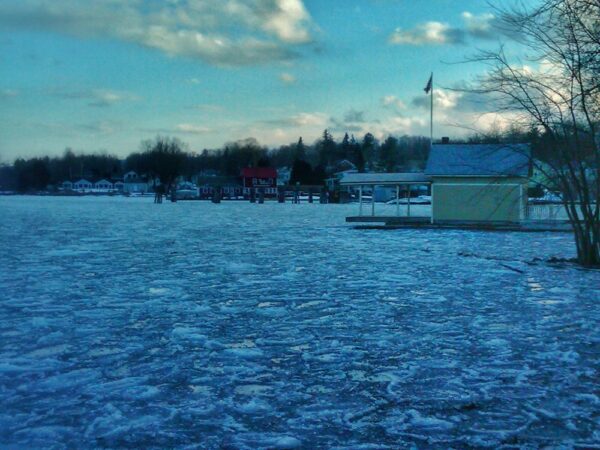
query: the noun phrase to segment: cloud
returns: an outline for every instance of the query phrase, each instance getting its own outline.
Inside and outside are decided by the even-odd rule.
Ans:
[[[365,117],[365,111],[361,111],[352,108],[345,112],[342,118],[330,117],[329,121],[330,123],[329,127],[330,131],[339,132],[351,132],[355,133],[364,132],[368,126],[368,122]]]
[[[316,111],[314,112],[305,112],[284,116],[279,112],[276,119],[258,120],[252,123],[234,123],[230,124],[226,127],[229,135],[236,139],[251,136],[255,137],[259,142],[264,143],[270,146],[285,145],[297,141],[299,136],[303,136],[306,142],[321,135],[324,129],[329,127],[330,123],[330,116],[325,113]]]
[[[473,37],[483,39],[492,39],[497,36],[496,19],[494,15],[490,13],[486,13],[479,15],[475,15],[469,12],[462,12],[462,18],[465,24],[466,33]]]
[[[202,104],[197,104],[191,107],[193,109],[199,110],[207,112],[211,112],[211,113],[223,111],[225,108],[221,105],[211,104],[206,103]]]
[[[210,133],[211,129],[207,127],[203,126],[186,123],[176,125],[176,131],[183,133],[190,134],[203,134]]]
[[[328,119],[326,114],[318,112],[313,113],[302,113],[295,115],[290,118],[290,124],[297,126],[326,126]]]
[[[190,84],[192,84],[196,85],[201,83],[201,80],[197,78],[191,78],[186,81]]]
[[[98,121],[94,122],[80,125],[77,126],[77,129],[89,132],[89,133],[96,134],[107,135],[112,134],[118,131],[122,128],[121,123],[113,121]]]
[[[366,122],[365,118],[364,117],[365,112],[363,111],[359,111],[352,109],[351,109],[345,113],[344,118],[344,122],[347,123],[362,123]]]
[[[403,110],[406,109],[406,104],[400,99],[393,95],[384,96],[381,100],[383,106],[389,108],[391,107],[399,110]]]
[[[287,85],[295,84],[296,82],[297,81],[295,76],[289,73],[281,73],[279,77],[280,81]]]
[[[249,125],[243,124],[234,124],[230,129],[231,136],[253,136],[262,142],[272,145],[288,144],[297,140],[299,136],[304,136],[308,138],[311,136],[319,136],[325,128],[329,127],[330,121],[330,116],[321,112],[302,112],[285,117],[275,119],[259,120]]]
[[[304,127],[309,126],[326,127],[329,121],[329,116],[320,112],[310,112],[312,113],[303,112],[290,116],[286,118],[260,121],[261,124],[273,125],[279,127]]]
[[[101,107],[105,107],[113,105],[119,103],[127,101],[133,101],[138,99],[138,97],[132,94],[107,90],[98,90],[92,91],[91,100],[93,100],[87,104],[90,106]]]
[[[109,107],[123,102],[139,100],[139,97],[131,93],[104,89],[92,89],[88,90],[74,91],[56,90],[52,91],[51,94],[60,98],[70,100],[75,100],[79,99],[87,101],[87,105],[93,107]]]
[[[10,0],[0,3],[0,24],[11,28],[42,30],[71,35],[82,38],[100,37],[120,40],[151,48],[172,56],[182,56],[200,60],[217,66],[241,66],[288,60],[297,56],[295,46],[312,42],[312,19],[301,0],[230,0],[226,1],[200,0],[145,1],[139,0],[88,0],[84,2],[77,0]]]
[[[463,95],[463,93],[441,89],[434,89],[434,108],[447,110],[456,108],[460,99]],[[429,96],[425,95],[420,95],[412,99],[411,104],[418,108],[429,109],[431,100]]]
[[[310,17],[302,1],[300,0],[276,0],[268,2],[259,2],[259,9],[265,13],[263,16],[264,20],[261,25],[264,30],[273,34],[278,37],[281,41],[296,44],[309,42],[311,37],[307,27],[310,22]]]
[[[417,25],[413,30],[404,30],[400,28],[396,28],[389,39],[390,43],[396,45],[410,45],[414,46],[429,45],[458,44],[464,42],[464,31],[457,28],[452,28],[447,24],[433,21]]]
[[[478,15],[468,12],[463,12],[461,18],[463,23],[461,27],[454,27],[447,23],[436,21],[431,21],[416,25],[413,29],[408,29],[396,28],[393,33],[389,36],[389,43],[395,45],[423,46],[426,45],[452,45],[465,44],[468,39],[494,39],[497,35],[499,31],[496,25],[497,20],[493,14],[489,13]]]
[[[19,95],[19,91],[12,89],[3,89],[1,90],[0,91],[0,98],[4,98],[5,99],[17,97]]]

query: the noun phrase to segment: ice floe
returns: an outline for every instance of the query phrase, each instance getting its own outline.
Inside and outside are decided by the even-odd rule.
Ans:
[[[355,213],[355,205],[312,205],[187,202],[153,205],[152,199],[98,198],[0,197],[0,448],[219,448],[252,449],[338,448],[591,448],[600,446],[598,427],[600,352],[600,273],[566,264],[545,264],[547,257],[572,258],[574,250],[571,236],[560,234],[493,233],[443,230],[360,231],[344,225],[344,216]]]

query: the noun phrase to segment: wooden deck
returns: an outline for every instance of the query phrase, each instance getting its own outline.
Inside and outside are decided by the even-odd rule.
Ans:
[[[553,221],[532,220],[524,221],[519,223],[507,222],[491,222],[487,223],[479,222],[465,222],[459,221],[453,222],[431,223],[431,217],[409,217],[387,216],[352,216],[346,218],[346,222],[356,224],[355,229],[377,229],[382,230],[405,229],[456,229],[490,231],[508,231],[531,232],[572,232],[572,228],[568,221],[553,220]]]
[[[351,216],[346,218],[346,222],[351,223],[382,223],[386,225],[394,225],[417,224],[426,224],[431,222],[431,217],[419,217],[393,216]]]

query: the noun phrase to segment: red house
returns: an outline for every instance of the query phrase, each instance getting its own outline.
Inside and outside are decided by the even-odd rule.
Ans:
[[[243,188],[277,188],[277,170],[274,168],[266,168],[260,167],[258,168],[246,168],[242,169]]]

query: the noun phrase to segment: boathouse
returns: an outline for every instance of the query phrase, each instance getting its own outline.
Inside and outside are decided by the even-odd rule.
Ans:
[[[346,217],[348,222],[382,222],[386,225],[422,225],[431,224],[443,226],[466,226],[518,224],[527,220],[527,190],[530,171],[530,147],[524,144],[512,145],[457,145],[444,144],[432,146],[425,171],[417,173],[366,173],[346,174],[340,182],[341,186],[358,192],[359,216]],[[374,190],[381,186],[396,189],[395,199],[379,207],[384,215],[376,214]],[[412,198],[414,190],[428,186],[431,190],[431,207],[417,206]],[[367,197],[370,208],[363,208],[364,192],[371,193]],[[411,202],[414,206],[411,212]]]
[[[432,181],[432,223],[460,222],[464,223],[499,222],[520,222],[526,218],[528,180],[530,173],[530,146],[525,144],[513,145],[455,145],[444,144],[432,146],[424,174]]]

